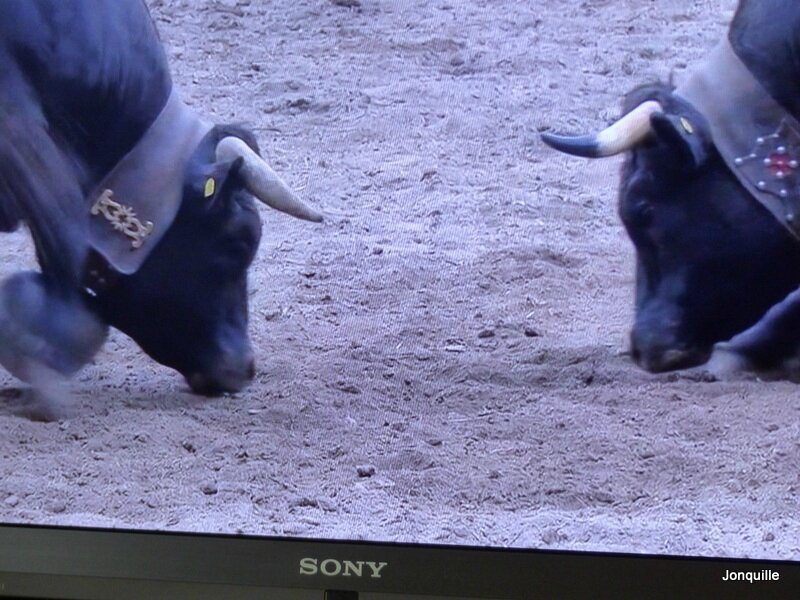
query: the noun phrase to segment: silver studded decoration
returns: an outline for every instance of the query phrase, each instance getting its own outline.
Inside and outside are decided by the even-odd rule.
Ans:
[[[798,173],[800,165],[800,133],[783,120],[777,130],[769,135],[757,137],[753,148],[749,154],[734,159],[733,163],[745,178],[760,191],[771,195],[781,200],[784,218],[788,224],[794,224],[800,198]]]

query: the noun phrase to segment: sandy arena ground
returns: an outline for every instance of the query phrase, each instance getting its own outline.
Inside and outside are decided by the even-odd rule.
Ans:
[[[49,424],[17,417],[21,383],[0,372],[0,521],[561,549],[800,559],[800,394],[789,382],[696,382],[675,374],[656,376],[640,371],[625,353],[633,314],[634,252],[615,213],[617,159],[595,162],[558,155],[542,145],[537,134],[548,127],[570,131],[599,128],[617,115],[622,94],[642,82],[680,76],[724,34],[734,0],[537,0],[290,0],[149,0],[180,84],[191,103],[212,118],[252,125],[272,166],[328,217],[324,226],[309,224],[263,209],[264,239],[251,274],[251,332],[260,367],[255,382],[243,393],[215,399],[192,396],[179,375],[156,364],[118,332],[70,387],[77,404],[75,418]],[[4,236],[0,277],[33,265],[26,234]]]

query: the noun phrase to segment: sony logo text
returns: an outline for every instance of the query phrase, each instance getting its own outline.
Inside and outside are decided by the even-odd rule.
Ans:
[[[320,574],[329,577],[361,577],[382,578],[381,572],[389,563],[383,562],[361,561],[340,561],[332,558],[320,560],[316,558],[302,558],[300,561],[300,574],[311,576]]]

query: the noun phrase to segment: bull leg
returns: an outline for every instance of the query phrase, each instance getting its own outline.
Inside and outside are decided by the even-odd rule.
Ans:
[[[800,288],[770,309],[759,322],[726,342],[717,343],[705,369],[718,378],[728,378],[744,372],[753,371],[782,376],[796,375],[788,371],[797,371],[797,361],[800,349]]]
[[[24,221],[31,231],[42,273],[19,273],[0,283],[0,362],[13,374],[30,383],[45,401],[42,418],[57,417],[53,385],[73,374],[94,355],[105,339],[107,328],[89,309],[81,296],[81,279],[88,252],[88,214],[78,166],[51,137],[51,130],[34,93],[27,85],[26,79],[11,71],[0,69],[0,164],[0,228],[9,229]]]
[[[66,295],[49,289],[40,273],[25,272],[12,275],[0,285],[0,362],[10,373],[33,386],[34,405],[27,408],[29,416],[47,420],[60,417],[66,408],[63,390],[59,390],[60,384],[86,364],[102,346],[107,334],[107,325],[92,312],[78,294]]]

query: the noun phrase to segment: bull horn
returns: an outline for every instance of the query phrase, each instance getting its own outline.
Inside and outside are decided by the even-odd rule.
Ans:
[[[663,111],[662,106],[656,101],[650,101],[644,102],[600,133],[592,135],[574,136],[566,136],[542,133],[542,140],[548,145],[557,150],[573,155],[591,158],[607,157],[621,153],[634,147],[647,137],[652,130],[650,116],[655,113]]]
[[[230,161],[240,157],[244,159],[241,171],[247,190],[259,200],[272,208],[298,218],[314,222],[323,222],[323,216],[300,200],[284,181],[271,169],[267,163],[242,140],[236,137],[229,136],[224,138],[216,146],[216,156],[218,161]]]

